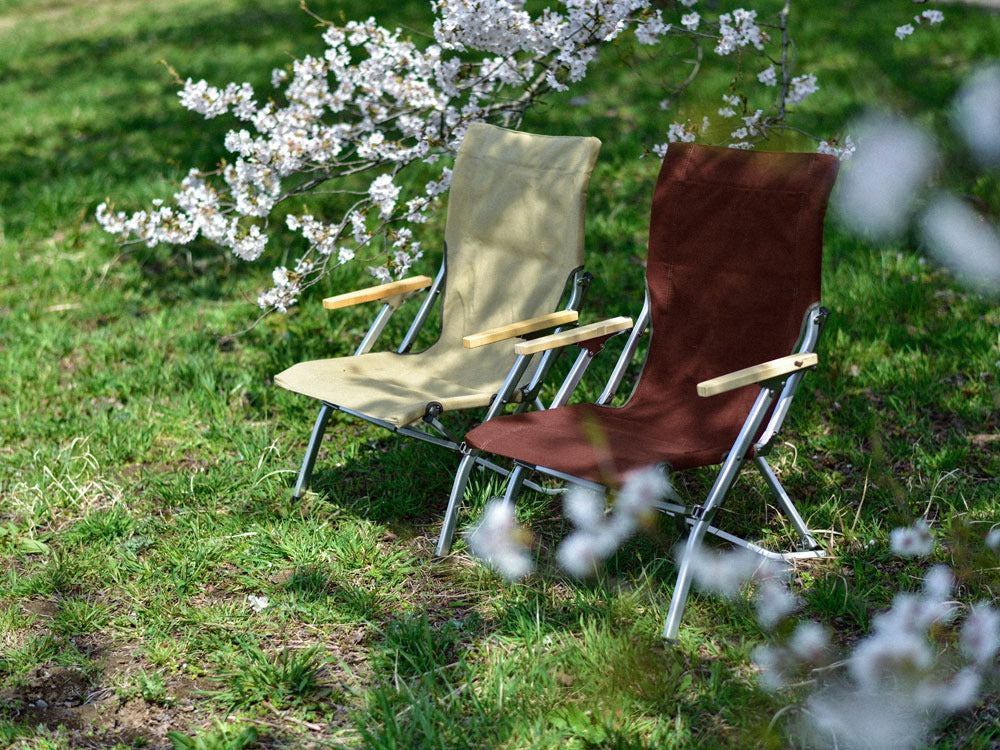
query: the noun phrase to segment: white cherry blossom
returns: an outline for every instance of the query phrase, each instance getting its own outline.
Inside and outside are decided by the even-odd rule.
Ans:
[[[778,81],[777,70],[773,64],[764,70],[757,74],[758,81],[766,86],[776,86]]]

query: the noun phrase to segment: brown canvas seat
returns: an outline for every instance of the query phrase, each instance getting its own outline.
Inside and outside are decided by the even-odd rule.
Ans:
[[[723,463],[716,485],[703,505],[690,511],[691,544],[699,543],[743,462],[753,460],[810,551],[819,548],[765,459],[805,369],[815,363],[814,348],[827,312],[819,306],[823,221],[839,162],[825,155],[743,151],[672,143],[663,162],[653,197],[646,275],[647,304],[639,318],[640,328],[648,321],[652,329],[646,360],[634,392],[622,407],[608,406],[608,389],[598,403],[561,406],[541,412],[507,416],[477,426],[466,435],[467,448],[510,458],[524,466],[577,482],[616,486],[630,470],[659,463],[674,471]],[[665,634],[675,638],[689,580],[683,564]],[[521,469],[512,474],[507,497],[516,496]]]
[[[457,450],[459,441],[447,434],[437,417],[447,411],[490,407],[487,419],[511,402],[534,399],[550,358],[545,355],[532,363],[521,362],[511,350],[509,339],[572,324],[591,276],[582,271],[584,215],[587,188],[601,143],[596,138],[528,134],[477,122],[469,127],[457,153],[449,195],[444,261],[436,278],[416,277],[328,298],[323,305],[331,310],[367,301],[382,301],[381,310],[354,356],[320,359],[297,363],[274,377],[277,385],[322,402],[294,492],[297,498],[305,492],[329,416],[336,409],[403,434]],[[395,351],[371,351],[388,318],[407,297],[425,295],[408,332]],[[423,351],[411,352],[416,337],[437,299],[441,297],[441,331],[436,341]],[[510,372],[516,362],[520,371]]]

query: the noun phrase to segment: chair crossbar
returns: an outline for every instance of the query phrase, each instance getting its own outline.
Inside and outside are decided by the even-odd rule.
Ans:
[[[771,416],[764,430],[754,446],[755,453],[762,455],[767,453],[772,442],[780,430],[789,411],[793,400],[805,373],[801,371],[792,374],[785,383]],[[798,354],[814,353],[830,311],[818,305],[813,305],[805,314],[799,341],[793,353]]]
[[[407,353],[411,349],[429,314],[441,293],[446,276],[447,245],[445,244],[444,257],[432,284],[427,291],[425,297],[410,326],[396,351],[400,354]]]
[[[308,488],[314,466],[330,414],[335,410],[358,418],[395,433],[427,442],[452,450],[458,450],[460,446],[457,441],[436,436],[408,426],[401,427],[342,406],[322,402],[306,451],[293,492],[293,499],[301,499]]]
[[[649,326],[651,314],[648,288],[645,293],[643,305],[635,321],[626,343],[615,364],[602,392],[595,403],[605,405],[609,404],[616,394],[625,375],[628,367],[634,358],[641,337]]]
[[[475,455],[475,464],[482,469],[488,470],[505,478],[509,478],[517,469],[517,466],[509,469],[498,464],[480,455]],[[532,490],[539,493],[549,495],[559,495],[565,493],[565,488],[553,488],[545,487],[533,481],[523,479],[522,484]]]

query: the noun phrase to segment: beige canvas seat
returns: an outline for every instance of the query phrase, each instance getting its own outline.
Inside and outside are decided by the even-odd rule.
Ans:
[[[332,410],[343,411],[400,433],[456,449],[460,442],[447,434],[437,417],[444,411],[489,407],[488,419],[513,401],[534,401],[550,361],[545,355],[535,363],[522,362],[503,341],[572,325],[590,277],[582,271],[585,194],[601,143],[595,138],[534,135],[479,123],[471,125],[457,153],[449,196],[444,259],[436,278],[416,277],[326,299],[323,305],[331,310],[365,301],[382,301],[382,308],[354,356],[314,360],[297,364],[274,377],[277,385],[323,402],[294,492],[298,498],[306,489],[326,423]],[[370,351],[389,316],[409,295],[425,296],[404,339],[394,351]],[[411,352],[414,340],[439,295],[442,299],[440,336],[425,351]]]

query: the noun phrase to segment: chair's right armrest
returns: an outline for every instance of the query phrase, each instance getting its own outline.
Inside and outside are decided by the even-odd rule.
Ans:
[[[798,371],[815,367],[818,363],[818,357],[816,353],[809,352],[789,355],[735,371],[697,384],[698,396],[709,397],[749,385],[763,383],[769,380],[786,376]]]
[[[339,309],[367,302],[382,300],[403,295],[429,287],[434,281],[428,276],[416,276],[337,295],[323,299],[323,308],[330,310]]]
[[[630,318],[620,316],[593,323],[528,341],[519,342],[515,346],[515,352],[519,355],[528,355],[552,349],[585,342],[598,338],[610,336],[632,328],[634,321]]]
[[[578,311],[569,309],[564,309],[533,318],[497,327],[465,336],[462,341],[463,347],[471,349],[509,339],[529,335],[541,331],[576,322],[578,318]]]

